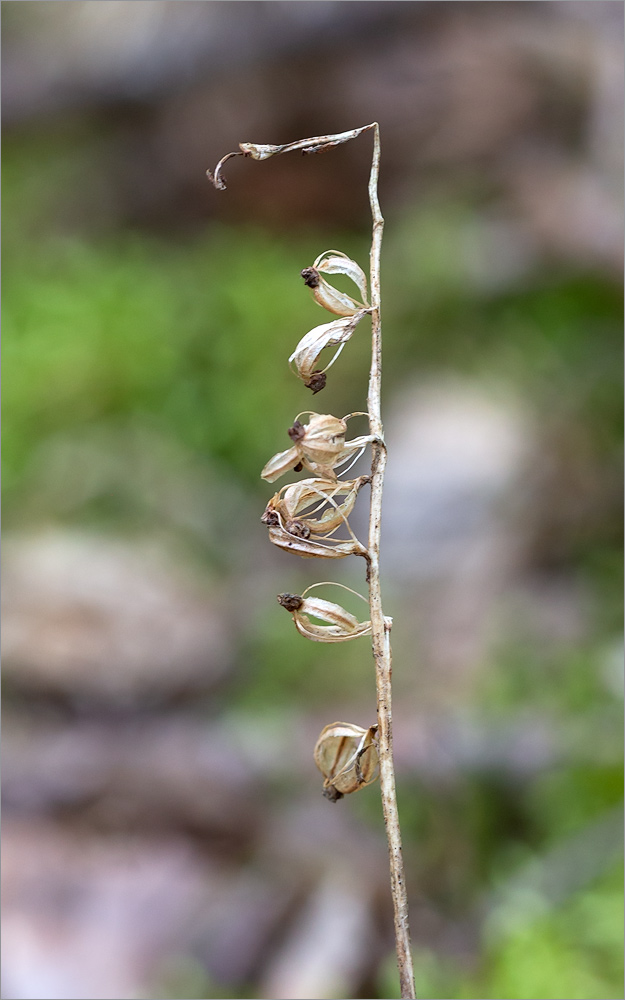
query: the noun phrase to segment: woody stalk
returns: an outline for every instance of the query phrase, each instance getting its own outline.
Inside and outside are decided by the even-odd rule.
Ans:
[[[301,595],[279,594],[278,601],[292,615],[295,626],[302,636],[320,642],[342,642],[370,634],[375,665],[378,724],[365,729],[350,723],[334,723],[322,730],[313,755],[325,778],[324,793],[332,802],[371,783],[379,769],[383,813],[388,842],[397,957],[402,999],[416,997],[410,947],[408,911],[394,773],[392,745],[391,650],[390,635],[392,620],[383,614],[379,566],[382,497],[386,455],[381,414],[381,375],[380,256],[384,221],[378,199],[380,152],[379,126],[375,122],[360,128],[280,145],[241,143],[238,151],[227,154],[207,176],[218,190],[226,189],[222,168],[231,157],[243,156],[258,160],[294,151],[310,154],[327,150],[372,131],[373,153],[368,192],[373,223],[368,296],[366,276],[357,263],[338,251],[326,251],[301,274],[316,301],[336,318],[313,329],[302,338],[289,360],[296,374],[315,395],[324,388],[328,372],[366,314],[371,317],[372,354],[367,399],[368,434],[346,440],[347,423],[356,413],[343,418],[307,411],[310,420],[304,424],[297,417],[288,433],[293,445],[269,460],[261,474],[269,483],[291,471],[307,470],[313,476],[282,488],[269,502],[262,519],[268,527],[271,542],[305,558],[342,558],[353,554],[365,558],[368,590],[369,620],[361,622],[338,604],[310,594],[316,584]],[[365,547],[354,535],[347,520],[363,485],[370,484],[369,540]],[[353,464],[366,447],[371,447],[371,474],[352,480],[339,480],[337,470],[347,462]],[[325,275],[346,275],[356,286],[358,298],[338,290]],[[316,368],[321,353],[332,347],[338,348],[324,369]],[[349,535],[345,540],[335,536],[341,529]]]

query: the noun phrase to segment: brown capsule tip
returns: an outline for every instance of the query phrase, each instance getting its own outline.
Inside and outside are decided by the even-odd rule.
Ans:
[[[269,505],[266,508],[264,513],[261,518],[261,521],[268,526],[275,526],[279,524],[279,517],[277,512]]]
[[[289,436],[293,442],[298,442],[304,437],[305,433],[305,428],[303,424],[298,420],[296,420],[291,428],[289,428],[287,432]]]
[[[306,286],[313,289],[318,287],[320,280],[319,271],[313,267],[309,267],[301,270],[301,276],[304,280]]]
[[[296,537],[302,538],[306,539],[310,537],[311,532],[309,526],[298,520],[288,520],[285,526],[288,532]]]
[[[333,785],[329,784],[324,786],[323,792],[323,796],[331,802],[336,802],[342,798],[343,798],[343,793],[339,792]]]
[[[320,391],[325,387],[327,379],[325,372],[318,371],[313,373],[309,379],[305,384],[307,388],[308,388],[315,394]]]
[[[277,596],[278,603],[288,611],[291,612],[297,611],[303,604],[303,600],[300,596],[286,593]]]

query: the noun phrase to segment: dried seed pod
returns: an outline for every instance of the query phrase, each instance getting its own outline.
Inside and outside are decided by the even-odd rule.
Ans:
[[[353,509],[357,495],[361,487],[370,480],[370,476],[362,476],[350,481],[336,482],[319,479],[306,479],[282,488],[268,503],[262,521],[269,525],[284,524],[287,530],[293,531],[289,524],[296,521],[304,525],[308,530],[308,535],[320,535],[326,538],[344,523]],[[340,497],[346,498],[340,502]]]
[[[318,256],[313,265],[318,271],[329,274],[341,274],[350,278],[357,285],[364,306],[368,305],[367,279],[363,270],[356,262],[340,251],[329,250]]]
[[[321,390],[325,385],[325,373],[339,356],[345,344],[351,337],[358,323],[367,313],[367,309],[361,309],[352,315],[337,319],[330,323],[318,326],[309,331],[300,341],[289,359],[289,364],[294,364],[297,375],[315,393]],[[315,366],[321,353],[325,348],[336,345],[338,349],[324,370],[316,370]]]
[[[314,749],[314,761],[324,777],[323,795],[331,801],[335,801],[373,782],[377,776],[378,760],[377,733],[377,724],[366,729],[351,723],[335,722],[322,730]]]
[[[305,637],[318,642],[343,642],[371,633],[371,621],[359,622],[357,618],[338,604],[319,598],[305,596],[307,591],[300,598],[301,603],[295,605],[293,598],[297,595],[278,595],[278,602],[292,613],[294,623],[298,632]],[[310,619],[315,618],[330,624],[320,625]],[[307,589],[312,590],[317,584]]]
[[[369,308],[367,300],[367,282],[365,274],[358,264],[340,251],[328,250],[318,256],[312,267],[302,269],[301,275],[306,285],[311,288],[315,301],[324,308],[339,316],[347,317],[352,316],[360,310]],[[334,274],[342,274],[348,277],[356,284],[361,296],[361,300],[355,299],[351,296],[337,289],[322,276],[323,273]]]
[[[345,435],[347,427],[345,420],[326,414],[318,414],[312,413],[298,444],[303,456],[309,463],[320,466],[330,466],[345,447]]]
[[[336,481],[335,467],[340,466],[374,439],[369,435],[360,437],[348,442],[344,441],[348,418],[343,419],[307,411],[311,415],[308,424],[304,425],[297,419],[288,432],[295,446],[272,457],[262,470],[261,477],[271,483],[291,469],[297,469],[300,464],[321,478]]]
[[[277,546],[306,558],[341,558],[350,555],[368,556],[368,551],[353,534],[347,518],[353,508],[359,487],[370,478],[365,476],[346,483],[334,483],[323,480],[310,479],[284,487],[269,501],[261,519],[269,528],[269,540]],[[352,538],[348,541],[335,540],[331,536],[343,523]],[[335,498],[345,495],[345,500],[339,504]]]

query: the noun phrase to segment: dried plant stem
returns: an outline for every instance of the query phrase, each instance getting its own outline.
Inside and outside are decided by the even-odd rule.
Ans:
[[[337,134],[314,137],[278,146],[241,142],[238,151],[228,154],[220,160],[214,172],[207,171],[207,175],[217,189],[224,190],[226,186],[222,173],[223,166],[231,157],[242,155],[258,160],[298,150],[304,153],[321,152],[351,140],[368,131],[373,131],[374,147],[368,190],[373,223],[370,263],[371,308],[372,328],[372,352],[368,394],[368,415],[372,450],[371,491],[367,570],[373,655],[375,660],[381,797],[389,849],[391,886],[393,903],[397,958],[402,998],[409,1000],[416,997],[410,943],[407,895],[405,883],[392,749],[392,724],[390,619],[383,617],[379,567],[381,511],[386,454],[381,416],[381,376],[380,255],[384,222],[381,212],[377,193],[380,157],[379,124],[375,122],[366,126]],[[281,598],[293,598],[282,594],[279,601],[285,605]]]
[[[369,185],[369,195],[373,224],[370,258],[370,279],[372,314],[372,356],[367,400],[370,430],[375,439],[372,449],[371,492],[368,548],[369,552],[368,582],[373,654],[375,662],[381,797],[389,850],[391,888],[393,903],[397,959],[402,998],[416,998],[410,943],[409,919],[393,761],[390,620],[383,617],[379,565],[382,498],[386,456],[381,415],[381,383],[382,365],[380,269],[381,244],[384,223],[377,194],[380,153],[379,125],[374,123],[374,150]]]

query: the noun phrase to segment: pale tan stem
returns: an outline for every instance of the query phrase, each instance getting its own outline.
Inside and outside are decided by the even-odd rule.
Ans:
[[[372,352],[368,394],[368,409],[371,435],[375,438],[372,449],[371,493],[368,549],[370,558],[368,576],[373,655],[375,659],[381,796],[389,849],[391,888],[393,902],[397,958],[402,998],[416,998],[410,941],[408,903],[405,881],[393,759],[390,620],[383,617],[379,564],[382,497],[386,456],[381,415],[381,380],[382,368],[380,266],[381,243],[384,223],[377,194],[380,153],[379,125],[374,123],[374,150],[369,185],[369,197],[373,222],[372,241],[370,255],[370,276],[372,315]]]

